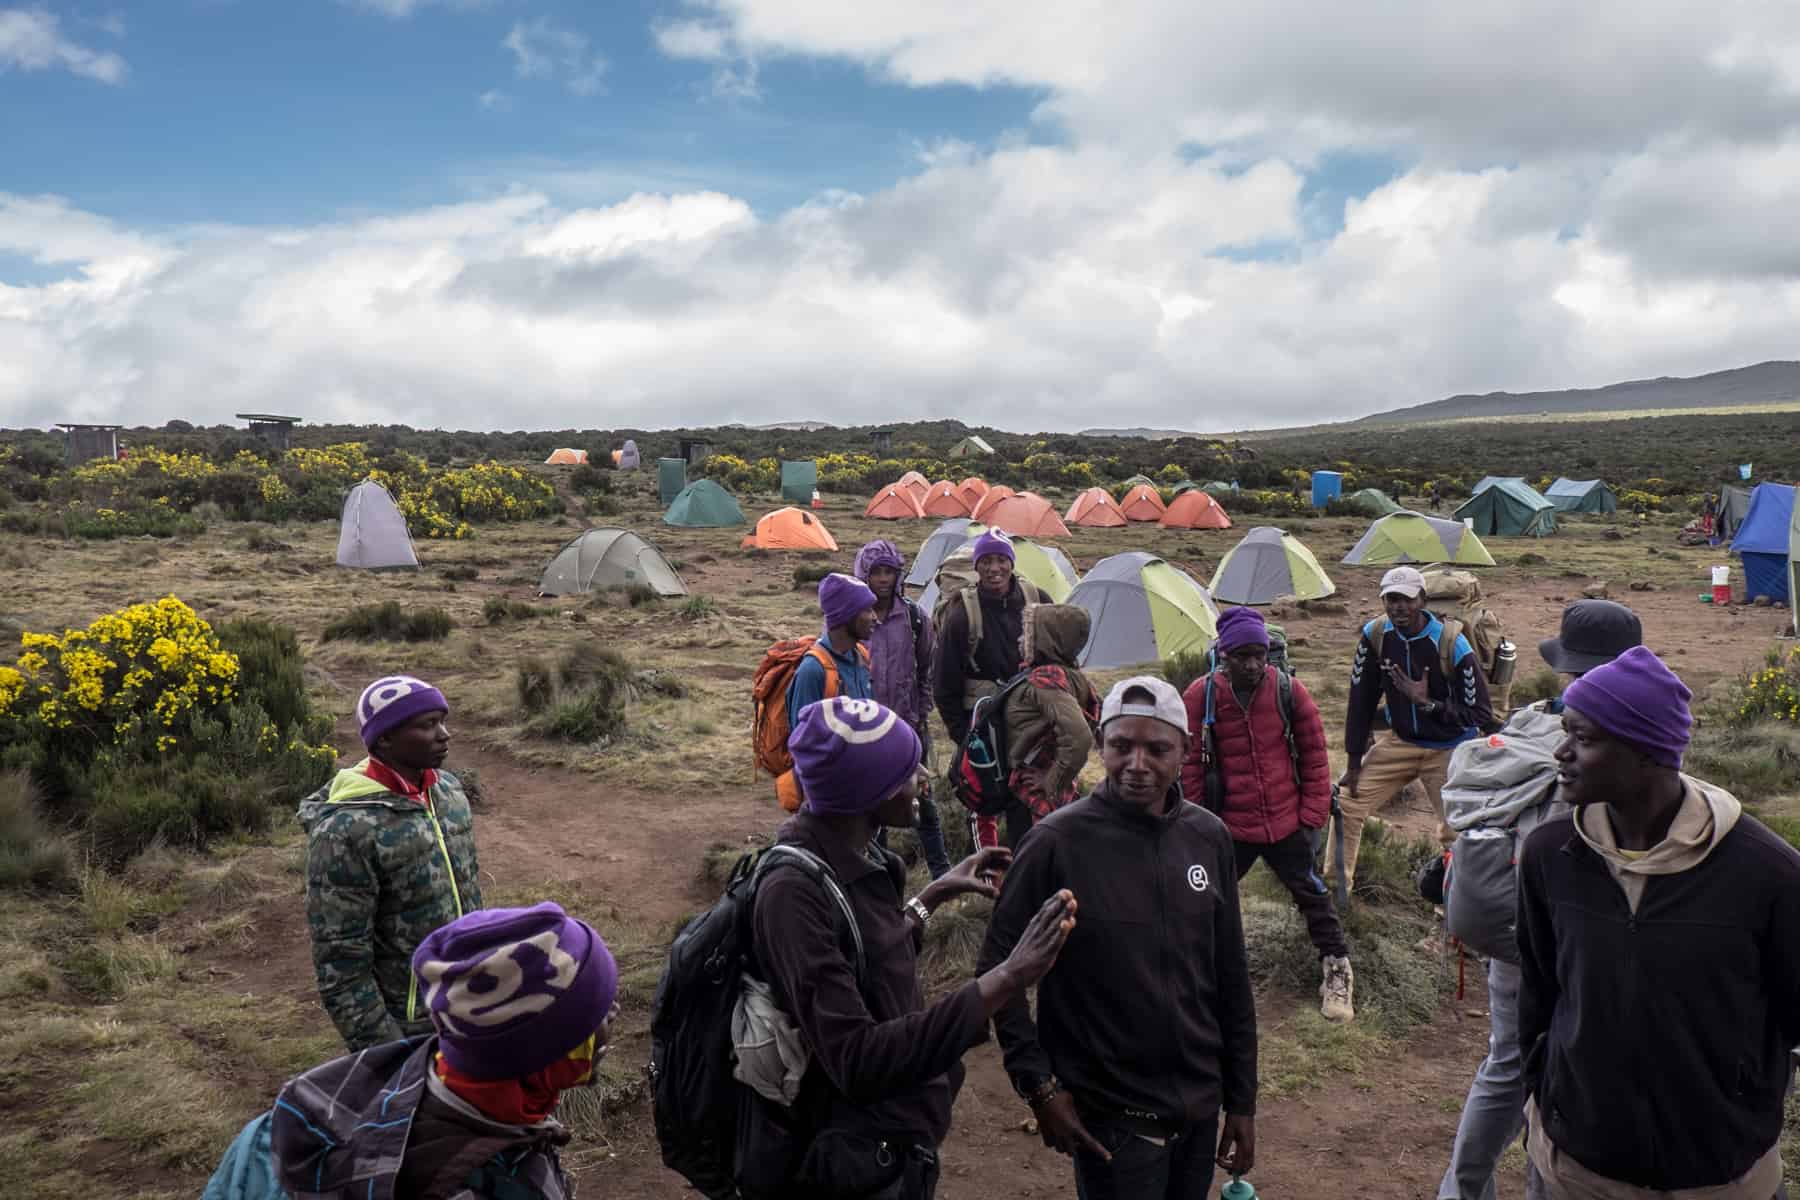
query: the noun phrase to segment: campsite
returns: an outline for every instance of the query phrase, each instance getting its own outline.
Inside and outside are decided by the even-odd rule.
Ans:
[[[366,681],[401,670],[431,680],[451,698],[451,769],[471,784],[488,905],[557,901],[602,929],[620,962],[622,1019],[601,1087],[566,1113],[576,1132],[563,1162],[597,1194],[639,1200],[683,1194],[657,1158],[643,1081],[649,1001],[674,930],[715,896],[735,856],[767,839],[781,819],[768,778],[751,778],[748,681],[766,646],[817,629],[816,582],[872,538],[892,539],[913,566],[909,591],[930,606],[931,567],[967,544],[971,520],[1017,531],[1022,574],[1097,616],[1090,670],[1100,685],[1204,647],[1225,602],[1257,603],[1285,629],[1292,659],[1323,709],[1335,760],[1357,630],[1379,610],[1376,581],[1396,561],[1469,563],[1519,651],[1517,704],[1555,686],[1535,651],[1570,599],[1606,593],[1639,613],[1648,644],[1673,664],[1706,707],[1696,761],[1792,840],[1800,837],[1793,717],[1747,706],[1756,689],[1800,688],[1789,607],[1744,595],[1782,582],[1792,513],[1772,488],[1742,516],[1751,558],[1677,540],[1704,485],[1690,478],[1631,511],[1653,467],[1600,465],[1617,492],[1617,511],[1496,504],[1496,533],[1476,532],[1420,495],[1426,479],[1478,478],[1486,456],[1548,487],[1556,462],[1509,462],[1484,440],[1426,471],[1331,456],[1343,490],[1313,508],[1308,443],[1260,442],[1254,486],[1231,487],[1230,446],[1070,439],[1068,453],[1032,464],[997,432],[965,433],[920,461],[916,479],[847,445],[850,434],[748,435],[716,430],[710,456],[689,462],[669,435],[630,430],[641,469],[607,469],[624,435],[542,434],[543,446],[450,457],[425,444],[359,455],[340,431],[307,430],[349,483],[400,453],[418,456],[418,471],[329,489],[280,520],[243,521],[186,509],[171,536],[82,536],[53,505],[68,475],[53,465],[28,498],[22,439],[0,443],[9,497],[0,547],[8,663],[17,663],[22,634],[82,630],[126,603],[175,596],[215,628],[252,619],[293,632],[292,678],[330,752],[346,762],[361,754],[351,707]],[[15,1016],[0,1040],[0,1159],[40,1197],[192,1197],[237,1129],[295,1071],[334,1054],[339,1043],[317,1000],[301,898],[305,844],[286,801],[230,830],[139,814],[105,846],[65,827],[67,859],[44,886],[0,888],[0,988]],[[1304,929],[1263,867],[1245,881],[1261,1040],[1258,1191],[1283,1197],[1432,1194],[1488,1032],[1478,967],[1416,949],[1433,922],[1411,886],[1435,817],[1412,793],[1380,812],[1350,913],[1363,1013],[1351,1027],[1319,1019]],[[990,1044],[974,1051],[945,1156],[943,1196],[1004,1198],[1067,1195],[1067,1162],[1039,1144]],[[985,902],[971,901],[931,925],[923,962],[934,993],[967,979]],[[203,448],[171,436],[169,479],[208,479]],[[1730,564],[1731,603],[1703,603],[1715,564]],[[813,447],[793,462],[757,453],[771,435]],[[1519,1194],[1523,1157],[1502,1160],[1501,1188]],[[1800,1116],[1789,1106],[1787,1163],[1793,1172]],[[389,605],[405,627],[354,621]],[[587,462],[545,463],[558,448],[578,449]],[[258,478],[302,481],[279,460]],[[108,463],[77,467],[105,484]],[[1129,469],[1094,476],[1107,457]]]

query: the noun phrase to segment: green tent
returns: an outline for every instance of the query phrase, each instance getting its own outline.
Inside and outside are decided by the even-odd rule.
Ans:
[[[995,452],[991,445],[979,436],[970,435],[958,442],[949,452],[949,458],[958,459],[977,456],[992,456]]]
[[[1387,494],[1376,488],[1364,488],[1345,497],[1343,503],[1372,518],[1380,517],[1403,511]]]
[[[1496,478],[1479,490],[1452,515],[1460,520],[1473,519],[1473,532],[1485,536],[1518,536],[1541,537],[1555,532],[1555,505],[1520,479]]]
[[[667,525],[686,527],[718,527],[746,524],[746,519],[734,498],[713,480],[701,479],[688,486],[678,495],[665,514],[664,520]]]
[[[1445,563],[1494,566],[1494,560],[1476,535],[1460,522],[1430,517],[1407,510],[1376,520],[1342,562],[1346,565],[1375,565],[1409,563]]]
[[[810,504],[817,486],[817,462],[809,461],[781,462],[781,498],[788,503],[800,505]]]
[[[1204,484],[1202,490],[1215,499],[1223,499],[1238,495],[1239,489],[1236,485],[1224,481],[1215,480]]]
[[[687,485],[686,476],[686,460],[678,458],[663,458],[658,460],[660,502],[666,506],[672,503]]]
[[[1173,495],[1178,496],[1193,490],[1201,490],[1201,485],[1191,480],[1186,480],[1176,485],[1173,490]]]
[[[1213,601],[1245,606],[1269,604],[1280,598],[1317,599],[1333,594],[1337,588],[1310,551],[1300,540],[1275,527],[1255,527],[1222,558],[1209,587]]]
[[[1577,481],[1560,476],[1543,494],[1559,511],[1568,512],[1605,514],[1617,512],[1617,498],[1611,488],[1602,480]]]

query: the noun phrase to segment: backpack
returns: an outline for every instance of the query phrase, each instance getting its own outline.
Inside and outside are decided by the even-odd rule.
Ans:
[[[800,869],[826,891],[843,923],[859,988],[866,979],[865,950],[849,901],[828,864],[800,846],[777,844],[737,860],[721,897],[706,911],[691,919],[676,936],[652,1000],[649,1077],[655,1130],[664,1163],[711,1200],[737,1200],[739,1109],[753,1093],[733,1077],[732,1017],[745,972],[754,972],[752,913],[761,883],[773,869]]]
[[[939,565],[934,580],[938,591],[932,614],[934,627],[942,630],[945,614],[952,603],[960,603],[966,615],[968,630],[965,658],[966,669],[976,670],[975,656],[983,633],[983,622],[979,597],[979,581],[973,558],[973,541],[952,551]],[[1040,588],[1016,572],[1014,576],[1022,592],[1025,605],[1045,603],[1047,598]]]
[[[1519,846],[1530,831],[1565,808],[1555,797],[1557,768],[1553,754],[1563,736],[1559,717],[1531,707],[1516,714],[1499,733],[1465,743],[1454,750],[1442,794],[1447,824],[1459,835],[1450,850],[1443,887],[1446,929],[1477,955],[1518,963],[1515,927]]]
[[[837,664],[829,649],[819,645],[819,638],[809,636],[777,642],[768,649],[754,674],[752,686],[753,718],[751,730],[754,767],[779,778],[792,769],[793,764],[787,746],[790,729],[787,710],[787,694],[801,661],[810,655],[820,661],[825,671],[825,699],[837,696],[842,688]],[[866,667],[870,660],[867,648],[858,643],[857,651]]]
[[[1204,774],[1204,796],[1199,799],[1200,805],[1216,815],[1222,811],[1225,799],[1223,770],[1214,732],[1215,719],[1214,688],[1216,669],[1211,666],[1214,660],[1213,651],[1208,649],[1209,668],[1203,691],[1204,715],[1199,740],[1202,767]],[[1293,731],[1293,672],[1286,668],[1285,662],[1276,672],[1278,708],[1282,719],[1284,737],[1296,786],[1301,784],[1299,753]],[[1274,639],[1271,635],[1271,653],[1274,647]]]
[[[952,754],[948,774],[951,790],[972,814],[978,816],[996,816],[1005,811],[1013,798],[1010,788],[1009,745],[1003,715],[1006,698],[1031,680],[1031,671],[1021,671],[994,694],[980,698],[972,711],[967,734]]]
[[[1507,712],[1516,659],[1515,653],[1498,616],[1484,603],[1479,578],[1470,571],[1436,567],[1423,573],[1426,601],[1445,627],[1439,645],[1446,680],[1454,676],[1454,646],[1456,635],[1466,635],[1489,686],[1492,709],[1498,719]]]

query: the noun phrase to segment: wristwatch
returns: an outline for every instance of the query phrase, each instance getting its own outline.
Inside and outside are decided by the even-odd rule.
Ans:
[[[1021,1079],[1017,1088],[1021,1095],[1033,1109],[1040,1107],[1054,1098],[1060,1089],[1060,1085],[1054,1076],[1030,1077]]]
[[[927,908],[919,897],[915,896],[906,901],[904,907],[913,913],[918,919],[922,928],[927,925],[931,917],[931,910]]]

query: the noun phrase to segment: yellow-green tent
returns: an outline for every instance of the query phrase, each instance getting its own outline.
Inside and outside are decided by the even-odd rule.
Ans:
[[[1450,563],[1464,565],[1494,566],[1495,562],[1478,537],[1461,522],[1431,517],[1405,510],[1376,520],[1342,562],[1346,565],[1370,565],[1412,563]]]
[[[1203,652],[1216,637],[1218,610],[1200,582],[1160,558],[1144,552],[1128,552],[1099,561],[1071,594],[1067,602],[1087,610],[1093,626],[1080,660],[1083,668],[1108,668],[1150,663],[1186,652]]]

